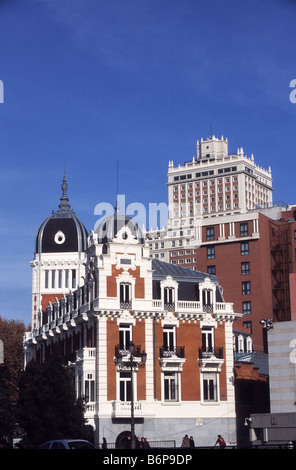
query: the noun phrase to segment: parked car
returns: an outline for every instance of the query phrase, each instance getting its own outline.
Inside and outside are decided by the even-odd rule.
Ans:
[[[38,448],[41,449],[95,449],[94,445],[90,443],[90,442],[86,440],[76,439],[64,439],[62,440],[52,440],[45,443]]]

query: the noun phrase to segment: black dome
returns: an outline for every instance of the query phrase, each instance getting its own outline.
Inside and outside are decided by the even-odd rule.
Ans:
[[[66,179],[64,176],[62,187],[63,192],[58,211],[52,213],[41,225],[37,233],[35,243],[35,253],[72,252],[82,252],[86,250],[88,233],[86,229],[77,216],[70,207],[69,200],[67,194],[67,186]]]
[[[145,240],[142,231],[139,227],[136,221],[132,218],[128,216],[116,212],[110,216],[106,217],[98,226],[95,230],[95,232],[98,236],[98,243],[106,243],[112,241],[119,231],[124,227],[128,227],[134,237],[139,243],[144,244]]]

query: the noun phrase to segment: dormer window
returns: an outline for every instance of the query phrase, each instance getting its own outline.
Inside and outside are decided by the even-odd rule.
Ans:
[[[207,313],[212,313],[213,311],[213,290],[211,289],[204,289],[203,288],[202,293],[203,311]]]
[[[168,311],[174,311],[175,309],[175,289],[171,287],[165,287],[164,290],[164,309]]]
[[[129,283],[120,283],[120,288],[119,292],[120,298],[120,308],[125,309],[131,309],[131,284]]]

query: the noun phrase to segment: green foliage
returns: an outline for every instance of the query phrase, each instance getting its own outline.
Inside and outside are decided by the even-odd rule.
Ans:
[[[22,372],[19,384],[19,399],[17,409],[17,414],[20,426],[24,429],[28,440],[31,444],[39,444],[52,439],[67,438],[83,438],[87,429],[85,424],[84,411],[84,405],[81,399],[76,400],[74,385],[72,378],[65,366],[63,365],[61,356],[55,351],[48,362],[41,364],[32,361],[27,365],[26,370]]]

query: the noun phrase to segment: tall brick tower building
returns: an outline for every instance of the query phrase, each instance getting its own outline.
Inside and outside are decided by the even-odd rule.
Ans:
[[[260,323],[261,319],[288,320],[295,309],[295,300],[292,287],[295,283],[295,237],[296,230],[295,210],[285,204],[274,204],[272,197],[272,180],[271,169],[265,170],[255,163],[254,155],[247,157],[240,147],[235,154],[228,154],[228,139],[212,136],[197,143],[197,156],[182,165],[176,165],[170,160],[168,170],[168,189],[169,217],[167,229],[150,231],[147,235],[152,257],[166,261],[176,265],[217,275],[223,289],[225,299],[233,301],[236,310],[244,314],[235,325],[249,329],[252,333],[254,348],[259,352],[264,351],[264,332]]]

